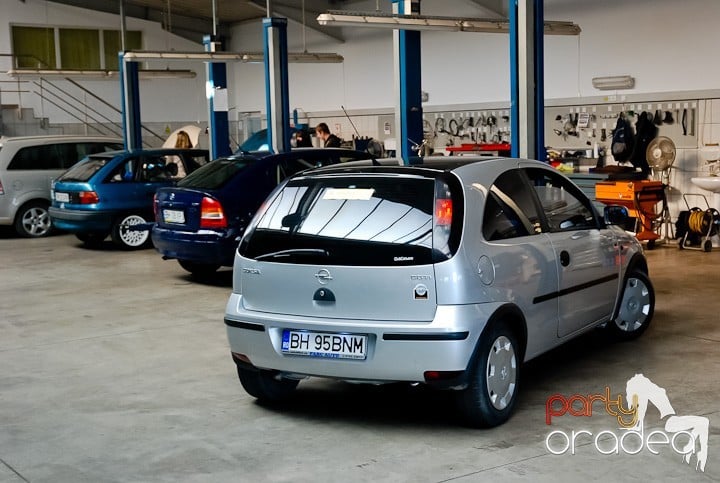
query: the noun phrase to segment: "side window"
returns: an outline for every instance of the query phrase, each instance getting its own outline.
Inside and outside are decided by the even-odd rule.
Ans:
[[[146,156],[142,158],[142,164],[138,174],[138,181],[145,182],[164,182],[178,175],[178,164],[182,164],[182,160],[177,157],[177,165],[175,162],[175,156]]]
[[[327,160],[323,159],[308,160],[300,158],[288,160],[283,162],[286,177],[291,176],[299,172],[309,169],[322,166],[327,164]]]
[[[77,161],[78,161],[89,155],[97,154],[102,152],[118,150],[122,149],[122,145],[113,143],[93,142],[89,142],[85,143],[79,143],[76,145],[77,149]]]
[[[483,235],[489,241],[506,239],[530,235],[541,232],[541,224],[535,203],[519,170],[511,170],[500,175],[488,192],[483,220]]]
[[[530,234],[516,212],[514,211],[502,201],[496,192],[491,191],[488,196],[486,203],[483,221],[483,234],[486,240],[491,241],[501,240],[529,235]]]
[[[33,146],[22,148],[17,152],[8,166],[8,170],[51,170],[62,169],[58,149],[58,145],[43,145],[39,146]]]
[[[133,182],[137,176],[137,158],[130,158],[117,166],[112,172],[109,177],[109,181],[113,183],[129,182]]]
[[[61,164],[61,169],[68,169],[83,157],[80,153],[80,146],[82,145],[71,143],[57,144],[57,150],[59,154],[59,160]]]
[[[588,200],[567,180],[555,173],[540,169],[527,169],[527,173],[533,186],[543,210],[547,221],[549,230],[555,232],[569,230],[596,228],[598,227],[596,218]]]
[[[186,153],[182,155],[182,156],[188,169],[187,170],[188,173],[193,171],[209,162],[209,155],[201,154],[197,155]],[[182,177],[181,175],[177,177]]]

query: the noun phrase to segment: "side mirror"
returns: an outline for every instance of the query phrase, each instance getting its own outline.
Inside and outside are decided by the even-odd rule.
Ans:
[[[609,205],[604,208],[604,219],[606,224],[611,225],[625,225],[629,217],[628,211],[626,207],[618,205]]]

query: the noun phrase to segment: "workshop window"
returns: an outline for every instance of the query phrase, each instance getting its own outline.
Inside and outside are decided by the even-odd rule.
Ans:
[[[105,67],[106,70],[118,70],[118,54],[121,50],[121,44],[120,31],[114,30],[103,30]],[[142,50],[142,33],[139,31],[126,31],[126,50]]]
[[[45,69],[56,69],[55,42],[54,29],[42,27],[24,27],[12,26],[12,32],[13,52],[16,59],[16,68]]]
[[[13,52],[16,57],[16,68],[43,69],[103,70],[118,70],[118,53],[121,49],[120,31],[116,30],[106,30],[74,28],[12,26]],[[126,31],[126,50],[142,50],[142,31]]]
[[[101,69],[99,37],[98,30],[80,29],[71,29],[61,28],[59,31],[60,53],[61,64],[63,69],[93,70],[97,70]]]

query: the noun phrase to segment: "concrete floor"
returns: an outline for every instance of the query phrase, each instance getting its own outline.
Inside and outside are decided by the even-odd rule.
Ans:
[[[423,482],[458,481],[720,481],[720,248],[710,253],[678,250],[674,244],[647,252],[658,299],[653,324],[643,338],[631,343],[613,343],[597,331],[526,365],[518,405],[509,423],[491,430],[471,430],[458,424],[448,394],[431,392],[420,387],[369,387],[314,380],[301,383],[296,399],[285,407],[261,407],[241,389],[229,353],[222,316],[231,285],[230,271],[221,272],[213,284],[194,283],[175,262],[164,261],[152,250],[125,253],[107,246],[97,250],[84,249],[70,234],[31,241],[0,234],[0,482],[58,482],[419,481]],[[593,417],[556,416],[551,427],[545,424],[545,403],[552,394],[599,394],[609,385],[613,395],[625,393],[625,381],[640,372],[665,389],[678,415],[706,416],[710,421],[709,455],[705,472],[699,472],[668,447],[659,447],[659,454],[601,455],[589,438],[581,439],[575,454],[551,455],[544,440],[554,430],[620,431],[613,418],[597,407]],[[659,413],[651,406],[645,419],[646,431],[665,427]]]

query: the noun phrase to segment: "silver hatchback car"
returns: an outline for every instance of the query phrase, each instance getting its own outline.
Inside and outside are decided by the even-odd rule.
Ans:
[[[625,222],[627,211],[619,206],[607,207],[602,217],[590,201],[569,179],[543,163],[521,159],[493,158],[471,162],[465,157],[413,166],[364,166],[324,168],[298,175],[281,185],[267,200],[247,230],[239,246],[234,267],[233,291],[227,304],[225,319],[232,355],[245,391],[262,400],[277,400],[289,397],[301,379],[313,376],[368,383],[415,382],[457,391],[458,406],[471,426],[494,426],[507,421],[517,400],[521,364],[601,324],[624,340],[636,337],[648,327],[654,311],[654,294],[642,248],[636,239],[615,224]]]

